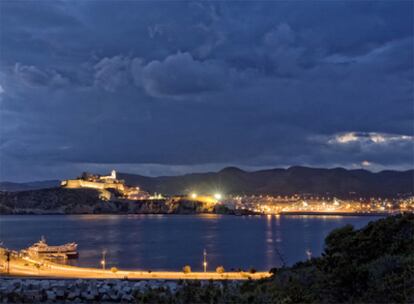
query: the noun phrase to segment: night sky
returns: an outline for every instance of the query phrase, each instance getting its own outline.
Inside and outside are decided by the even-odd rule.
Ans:
[[[298,165],[325,167],[365,168],[371,170],[414,168],[414,127],[413,76],[414,72],[413,1],[315,2],[226,2],[38,1],[4,1],[0,3],[0,180],[23,181],[73,177],[86,170],[103,173],[112,169],[145,175],[166,175],[215,170],[231,165],[250,170]]]

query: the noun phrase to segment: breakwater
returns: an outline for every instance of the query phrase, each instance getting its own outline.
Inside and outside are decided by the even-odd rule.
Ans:
[[[138,302],[153,296],[169,299],[189,288],[194,284],[200,287],[212,288],[219,290],[224,288],[237,290],[241,283],[237,281],[224,282],[196,281],[198,282],[184,281],[148,280],[133,281],[121,280],[87,280],[83,279],[71,280],[66,279],[62,280],[48,279],[32,279],[0,278],[0,302],[13,303],[20,303],[24,302],[28,303],[57,302],[73,303],[116,302],[129,303]]]

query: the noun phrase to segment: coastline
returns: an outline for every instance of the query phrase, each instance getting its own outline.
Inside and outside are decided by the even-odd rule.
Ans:
[[[0,215],[64,215],[87,214],[106,214],[110,215],[117,214],[187,214],[191,215],[198,214],[217,214],[241,216],[250,215],[298,215],[343,216],[385,216],[397,214],[403,211],[395,206],[391,208],[375,208],[371,209],[353,208],[335,208],[331,209],[319,208],[302,208],[302,206],[289,206],[289,209],[284,205],[277,208],[266,206],[266,202],[255,201],[253,206],[247,205],[234,206],[230,207],[224,203],[217,201],[197,200],[186,197],[174,197],[155,199],[147,199],[138,201],[119,198],[104,200],[96,189],[78,189],[52,188],[50,189],[16,192],[0,192]],[[281,208],[289,211],[280,212]]]
[[[4,274],[11,277],[17,276],[22,277],[54,278],[110,279],[127,280],[131,279],[140,280],[230,280],[254,280],[268,278],[272,273],[260,271],[254,272],[237,271],[223,272],[214,272],[190,271],[186,272],[180,271],[158,271],[132,270],[120,269],[113,267],[109,269],[105,269],[86,267],[80,267],[57,263],[38,258],[23,256],[16,252],[12,252],[11,257],[6,267],[1,267],[0,273],[3,278]],[[1,264],[5,266],[7,261],[3,260],[4,253],[0,259]],[[1,248],[0,251],[3,254],[5,249]]]
[[[60,216],[103,215],[118,215],[123,216],[146,215],[156,215],[179,216],[199,216],[206,215],[229,216],[258,216],[262,217],[273,216],[319,216],[323,217],[324,216],[374,216],[372,217],[381,216],[391,216],[406,213],[404,212],[393,212],[395,213],[379,212],[363,213],[359,212],[355,213],[349,212],[332,212],[328,213],[324,212],[283,212],[276,214],[270,214],[254,213],[254,212],[242,214],[230,213],[160,213],[94,213],[72,213],[50,212],[41,213],[29,212],[21,212],[19,213],[0,213],[0,217],[7,216]]]
[[[372,212],[368,213],[358,212],[352,213],[354,212],[328,212],[330,213],[324,212],[281,212],[280,215],[287,216],[299,215],[310,216],[390,216],[403,213],[404,212],[395,212],[391,213],[385,212]]]

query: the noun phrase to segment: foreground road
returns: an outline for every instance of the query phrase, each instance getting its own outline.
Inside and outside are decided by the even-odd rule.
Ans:
[[[246,280],[250,279],[255,280],[265,278],[271,275],[267,272],[258,272],[254,273],[242,272],[226,272],[221,274],[214,272],[193,272],[189,273],[164,271],[156,271],[152,272],[144,271],[130,271],[120,270],[113,272],[110,270],[104,270],[96,268],[87,268],[77,267],[42,261],[36,259],[25,257],[22,258],[14,257],[10,261],[9,266],[3,259],[1,262],[2,267],[0,269],[2,275],[36,277],[61,278],[79,278],[102,279],[139,279],[188,280]]]

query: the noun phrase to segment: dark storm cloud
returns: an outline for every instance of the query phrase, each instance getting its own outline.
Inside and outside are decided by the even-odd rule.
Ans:
[[[138,87],[142,87],[148,95],[156,97],[179,97],[198,94],[206,92],[219,90],[228,85],[234,80],[232,76],[234,73],[221,63],[213,61],[199,61],[193,58],[191,54],[178,52],[177,54],[170,55],[162,61],[155,60],[145,63],[143,59],[139,58],[132,58],[120,55],[109,58],[105,57],[94,66],[95,73],[94,80],[95,85],[99,86],[108,91],[113,92],[129,84],[134,84]]]
[[[170,174],[196,170],[204,171],[230,165],[258,168],[295,165],[363,167],[373,169],[412,167],[414,162],[413,123],[413,4],[409,2],[170,2],[89,1],[77,2],[56,1],[28,2],[2,1],[0,5],[1,56],[0,69],[1,135],[0,139],[1,179],[59,178],[86,169],[103,171],[113,167],[145,174]]]
[[[116,56],[115,57],[109,58],[106,57],[101,60],[94,66],[95,74],[94,76],[95,84],[110,92],[114,92],[124,86],[128,85],[131,80],[131,61],[128,57]]]
[[[44,71],[34,66],[26,66],[19,63],[16,63],[14,67],[14,74],[17,80],[23,83],[28,86],[38,86],[43,87],[41,86],[49,87],[60,86],[64,86],[69,84],[69,80],[60,74],[53,70],[48,71]]]
[[[176,53],[178,54],[168,56],[164,61],[152,61],[145,66],[142,71],[142,82],[145,89],[150,95],[157,96],[171,96],[192,95],[210,91],[218,90],[224,87],[230,76],[229,72],[226,67],[218,63],[210,61],[203,62],[195,60],[190,53]]]

